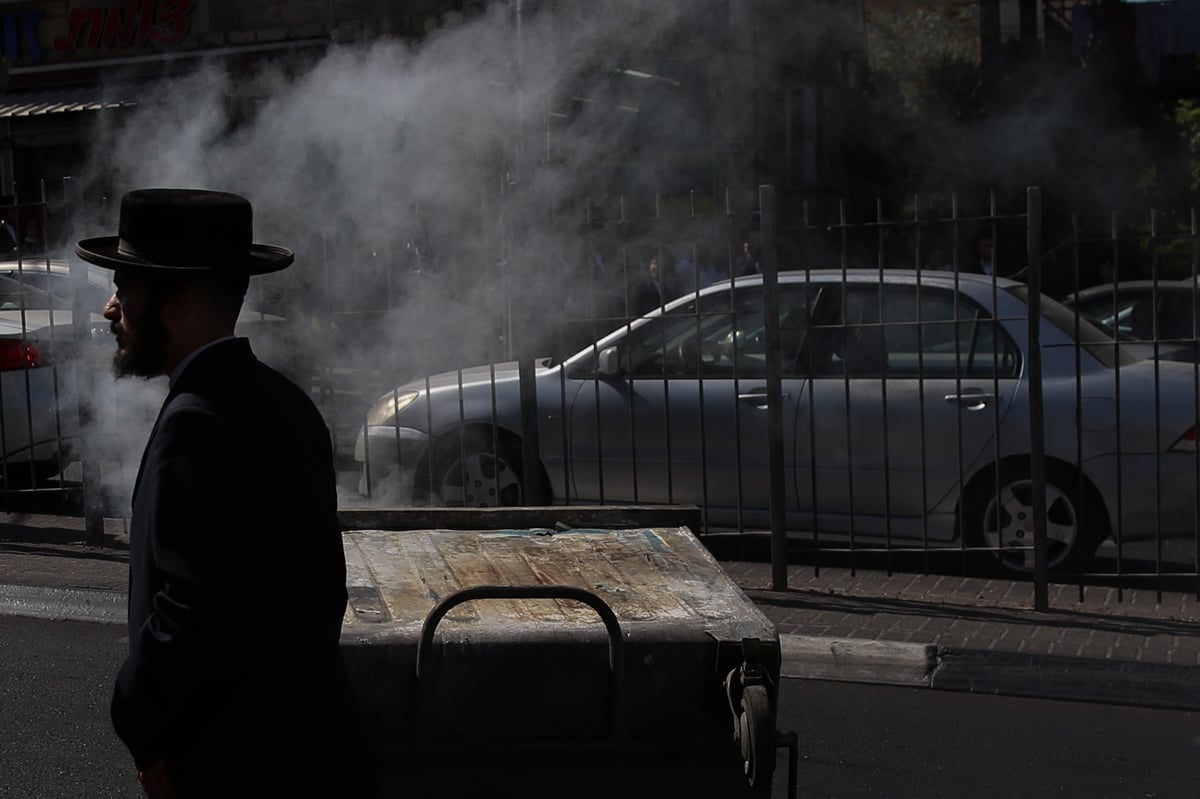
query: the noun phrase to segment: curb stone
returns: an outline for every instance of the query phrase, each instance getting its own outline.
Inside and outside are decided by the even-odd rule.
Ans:
[[[787,678],[813,679],[879,683],[918,686],[929,686],[933,672],[937,666],[936,647],[924,644],[864,639],[843,639],[785,634],[780,636],[782,660],[781,676]]]
[[[1128,705],[1200,712],[1200,666],[1138,662],[986,650],[962,649],[904,642],[863,639],[840,639],[789,634],[780,636],[782,658],[781,677],[786,678],[898,685],[961,692]]]
[[[1193,711],[1200,711],[1200,667],[1189,665],[1124,661],[1000,651],[939,648],[937,654],[938,665],[931,676],[930,687],[943,690],[1131,705],[1153,708]]]
[[[125,593],[98,589],[70,588],[54,588],[20,585],[0,585],[0,615],[13,615],[56,620],[65,620],[114,624],[125,624],[127,620],[127,601]]]

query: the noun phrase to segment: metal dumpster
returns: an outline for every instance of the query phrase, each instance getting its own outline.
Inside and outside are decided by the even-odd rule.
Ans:
[[[756,796],[769,796],[775,759],[775,715],[780,662],[779,638],[771,622],[755,607],[686,527],[613,530],[350,530],[344,533],[350,601],[343,630],[343,651],[363,714],[365,740],[383,796]]]

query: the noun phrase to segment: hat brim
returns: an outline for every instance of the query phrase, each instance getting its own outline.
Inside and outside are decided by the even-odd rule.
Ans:
[[[119,236],[106,236],[79,240],[74,250],[81,259],[102,267],[111,269],[176,274],[227,274],[235,271],[239,274],[258,275],[279,271],[294,263],[294,253],[289,249],[275,245],[251,244],[248,256],[236,262],[223,261],[219,264],[199,266],[162,264],[122,253],[119,247]]]

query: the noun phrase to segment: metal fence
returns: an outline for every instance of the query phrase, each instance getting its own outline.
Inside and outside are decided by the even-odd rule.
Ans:
[[[1031,577],[1041,607],[1050,581],[1199,591],[1196,422],[1200,417],[1195,320],[1198,299],[1197,215],[1155,212],[1128,220],[1109,213],[1097,220],[1043,209],[1037,188],[1014,198],[986,197],[976,208],[954,196],[911,199],[899,209],[837,201],[794,204],[763,186],[752,205],[739,209],[731,199],[622,198],[581,205],[540,225],[477,222],[490,236],[487,247],[431,267],[413,247],[363,258],[313,249],[299,254],[356,269],[355,289],[324,305],[284,288],[252,289],[244,330],[264,357],[310,388],[333,430],[345,506],[696,505],[709,546],[745,556],[771,555],[776,585],[786,585],[786,564],[950,573],[993,571]],[[4,499],[11,509],[38,497],[96,495],[95,486],[120,484],[141,451],[113,445],[113,431],[89,439],[88,423],[129,407],[102,388],[107,326],[98,316],[103,281],[74,261],[17,249],[9,276],[17,286],[11,363],[0,349]],[[58,274],[73,287],[48,302],[33,291]],[[28,206],[50,226],[66,212],[45,198]],[[36,295],[54,336],[29,322]],[[16,447],[19,428],[38,446]]]
[[[409,504],[696,504],[703,510],[703,534],[713,545],[729,531],[746,551],[769,543],[777,585],[786,582],[786,561],[907,570],[998,570],[1034,577],[1036,602],[1044,605],[1048,573],[1089,584],[1196,586],[1196,371],[1194,322],[1155,337],[1166,296],[1182,288],[1192,309],[1196,298],[1195,227],[1163,228],[1160,215],[1092,233],[1077,217],[1063,240],[1043,257],[1041,193],[1031,189],[1016,209],[1004,210],[993,196],[981,212],[923,213],[916,198],[904,216],[852,220],[844,203],[826,220],[809,207],[792,217],[778,211],[771,188],[763,189],[753,228],[739,231],[731,213],[708,219],[708,230],[725,226],[713,272],[702,255],[713,239],[691,238],[676,261],[652,218],[649,237],[609,245],[620,270],[606,272],[599,257],[586,261],[587,315],[561,319],[561,345],[550,360],[525,359],[417,379],[388,392],[369,410],[357,449],[362,492],[375,502]],[[1146,271],[1150,328],[1136,325],[1141,310],[1125,293],[1100,288],[1105,308],[1084,307],[1089,283],[1125,278]],[[648,318],[637,317],[644,290],[651,257],[660,268]],[[669,279],[664,264],[684,277],[676,298],[655,294]],[[1101,244],[1112,266],[1086,262]],[[977,264],[987,250],[994,257],[991,275]],[[1078,299],[1086,313],[1060,304]]]

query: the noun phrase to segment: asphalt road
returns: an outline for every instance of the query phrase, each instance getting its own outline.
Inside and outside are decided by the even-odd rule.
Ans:
[[[16,799],[80,799],[138,797],[143,795],[134,778],[131,761],[108,724],[108,702],[113,678],[125,650],[125,632],[122,626],[0,617],[0,768],[0,797]]]
[[[1045,797],[1194,799],[1200,779],[1200,714],[1103,705],[1017,699],[858,684],[784,680],[778,727],[797,732],[799,745],[799,796],[896,799],[950,797],[1039,799]],[[0,797],[31,799],[82,799],[140,797],[125,750],[109,730],[107,709],[111,680],[125,648],[121,626],[0,617]],[[774,798],[786,797],[786,757],[780,756]]]
[[[798,732],[800,752],[800,797],[844,797],[848,799],[993,799],[1075,797],[1094,799],[1196,799],[1200,787],[1200,714],[1107,705],[1024,699],[862,684],[785,680],[782,689],[780,728]]]

